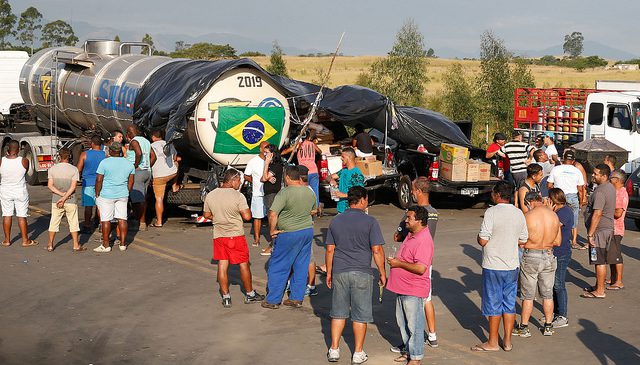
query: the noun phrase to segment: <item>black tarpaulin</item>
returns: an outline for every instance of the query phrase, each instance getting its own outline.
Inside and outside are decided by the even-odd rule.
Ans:
[[[200,100],[223,73],[236,68],[247,67],[259,70],[283,88],[287,96],[294,106],[303,101],[312,104],[320,90],[320,86],[279,76],[271,75],[250,59],[212,61],[177,60],[162,67],[149,78],[142,87],[136,98],[133,122],[147,131],[164,127],[166,134],[166,141],[171,142],[182,138],[187,127],[187,120]],[[345,85],[334,89],[324,88],[319,108],[324,110],[336,121],[353,126],[360,123],[366,128],[375,128],[381,131],[387,130],[389,136],[405,146],[422,144],[428,147],[436,148],[444,142],[470,147],[470,142],[458,127],[441,114],[415,107],[394,106],[386,96],[367,88],[355,85]]]

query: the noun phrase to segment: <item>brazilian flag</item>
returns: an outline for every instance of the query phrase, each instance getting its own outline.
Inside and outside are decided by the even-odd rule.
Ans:
[[[278,107],[220,107],[218,111],[218,124],[216,137],[214,147],[214,153],[236,154],[257,154],[259,151],[259,146],[262,141],[266,141],[275,145],[279,145],[284,122],[285,114],[284,108]]]

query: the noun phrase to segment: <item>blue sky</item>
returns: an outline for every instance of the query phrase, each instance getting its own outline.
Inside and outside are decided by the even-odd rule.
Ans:
[[[640,44],[637,40],[640,21],[640,1],[620,0],[611,5],[601,1],[584,0],[491,1],[453,0],[446,1],[410,0],[383,1],[377,0],[272,1],[156,0],[109,0],[105,1],[85,0],[9,0],[16,14],[31,6],[37,7],[47,19],[61,19],[71,22],[86,22],[99,27],[107,27],[124,31],[157,34],[183,34],[195,36],[211,33],[229,33],[265,42],[276,40],[285,45],[329,51],[333,50],[341,32],[346,32],[343,50],[345,54],[384,54],[390,49],[396,32],[407,18],[414,19],[425,37],[426,46],[437,50],[448,48],[470,53],[478,50],[480,34],[490,28],[513,50],[542,49],[562,43],[564,35],[573,31],[582,31],[586,41],[594,41],[640,56]]]

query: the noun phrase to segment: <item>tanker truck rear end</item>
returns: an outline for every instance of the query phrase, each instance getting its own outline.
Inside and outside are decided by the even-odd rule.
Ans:
[[[22,137],[20,142],[26,156],[31,162],[27,178],[32,185],[46,180],[46,171],[52,165],[56,149],[64,145],[78,145],[83,136],[98,134],[104,135],[119,130],[123,131],[132,122],[139,94],[162,93],[169,95],[180,89],[169,76],[177,66],[203,67],[211,64],[180,59],[131,53],[131,49],[148,46],[144,44],[110,41],[87,41],[83,48],[65,47],[44,49],[31,57],[22,70],[19,81],[21,94],[26,104],[32,105],[41,135]],[[215,184],[216,178],[227,166],[242,167],[257,153],[259,142],[266,140],[281,147],[289,131],[289,107],[285,90],[256,64],[248,60],[223,68],[208,89],[199,91],[198,95],[184,95],[181,100],[194,101],[186,113],[185,127],[174,144],[182,158],[181,170],[185,171],[186,186],[196,188],[192,193],[167,198],[170,203],[187,204],[199,204],[205,182]],[[165,111],[170,115],[185,105],[176,105]],[[156,112],[155,108],[169,108],[165,105],[150,105],[150,112]],[[187,78],[180,82],[198,82]],[[75,147],[75,155],[81,151],[81,147]],[[9,139],[5,136],[3,146]]]

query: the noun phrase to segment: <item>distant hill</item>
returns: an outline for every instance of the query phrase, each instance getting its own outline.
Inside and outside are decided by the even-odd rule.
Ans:
[[[606,59],[619,60],[625,60],[637,58],[637,55],[593,41],[584,41],[583,56],[589,56],[596,55]],[[552,55],[559,56],[563,55],[563,49],[562,45],[558,45],[539,50],[514,50],[514,54],[529,57],[541,57],[547,55]]]

